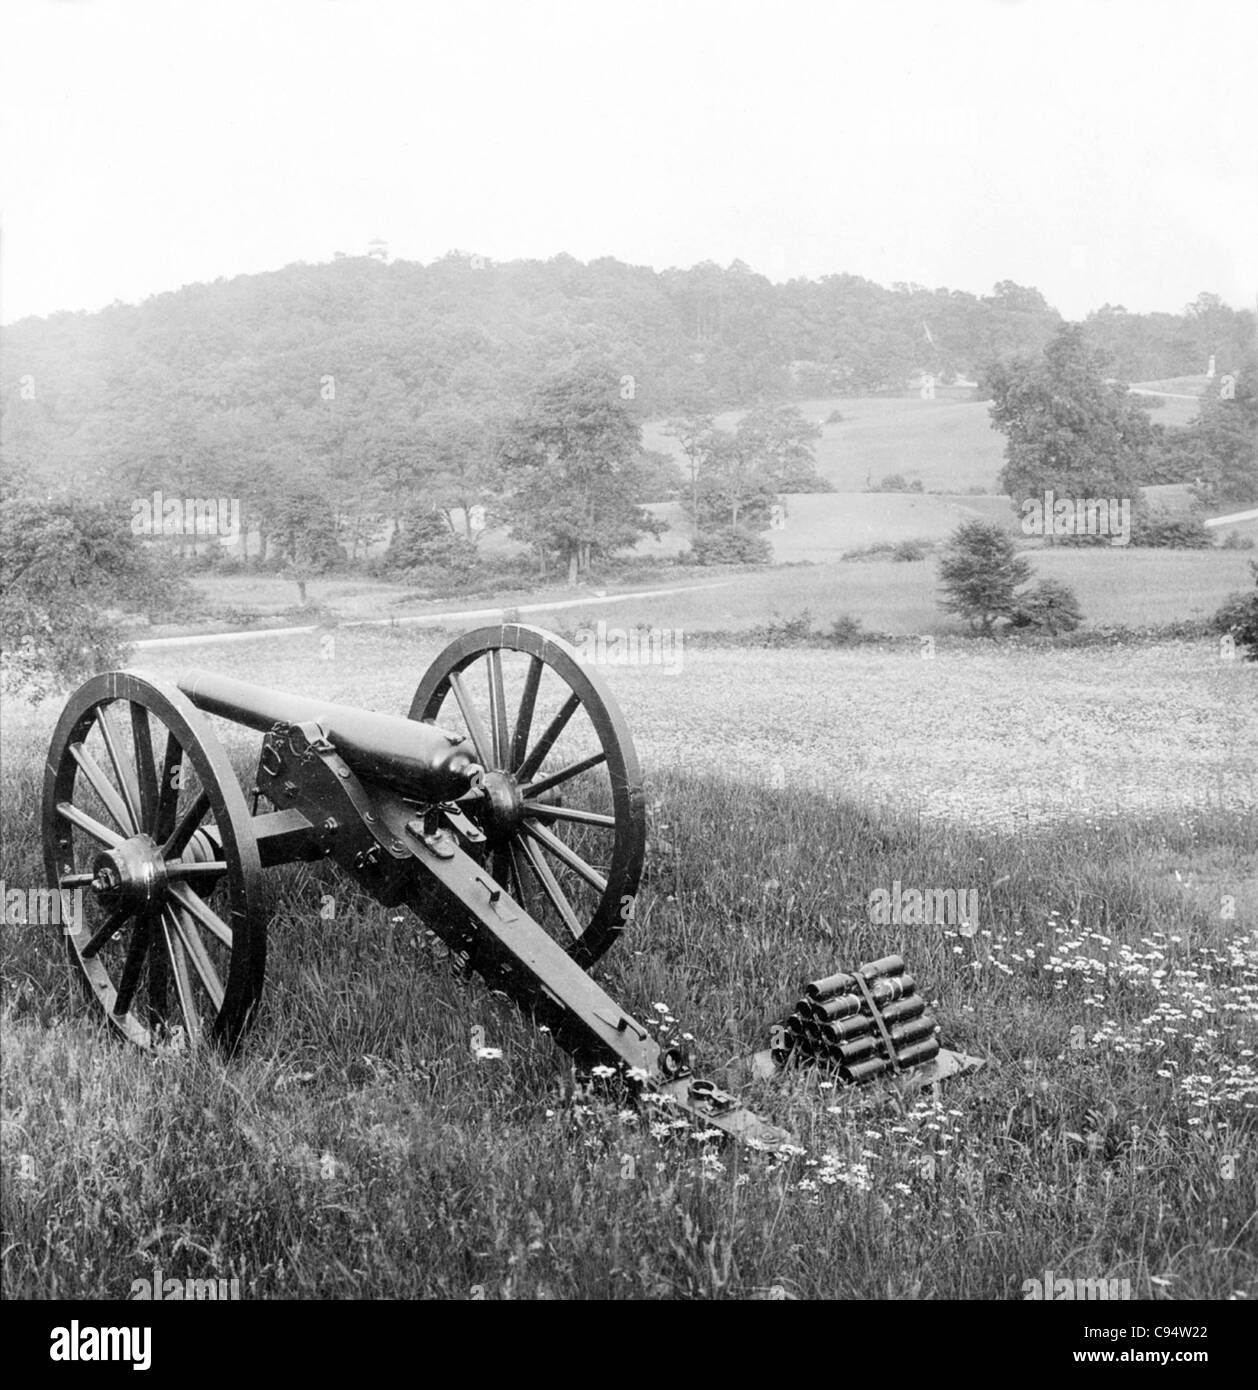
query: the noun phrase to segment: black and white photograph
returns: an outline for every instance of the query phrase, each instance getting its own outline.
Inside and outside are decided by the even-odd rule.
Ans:
[[[360,1317],[413,1336],[415,1303],[836,1303],[845,1366],[868,1373],[891,1351],[913,1377],[914,1330],[1045,1365],[1222,1363],[1258,1279],[1258,8],[1128,0],[534,0],[10,0],[0,15],[0,1063],[2,1086],[0,1289],[38,1372],[231,1370],[238,1329],[284,1328],[294,1376]]]

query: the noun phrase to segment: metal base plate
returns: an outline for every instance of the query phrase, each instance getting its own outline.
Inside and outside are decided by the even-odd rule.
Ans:
[[[949,1077],[971,1073],[986,1065],[985,1060],[942,1048],[931,1061],[919,1067],[910,1069],[898,1076],[889,1078],[887,1083],[905,1092],[924,1088],[940,1082]],[[759,1079],[773,1079],[781,1074],[770,1050],[766,1049],[757,1053],[747,1062],[751,1075]],[[844,1087],[856,1092],[877,1090],[878,1082],[864,1087]]]

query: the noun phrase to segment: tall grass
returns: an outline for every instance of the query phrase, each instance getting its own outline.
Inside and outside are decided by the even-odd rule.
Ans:
[[[814,795],[675,773],[652,779],[649,871],[635,924],[599,972],[614,996],[665,1031],[691,1032],[702,1070],[711,1074],[763,1044],[807,977],[899,950],[937,1008],[946,1044],[989,1059],[984,1070],[902,1104],[887,1092],[850,1096],[810,1073],[740,1085],[746,1101],[796,1134],[799,1151],[773,1157],[725,1148],[663,1118],[571,1092],[564,1057],[508,1006],[453,975],[441,949],[414,918],[380,908],[327,868],[272,871],[274,915],[265,1011],[243,1056],[141,1055],[114,1041],[68,975],[54,927],[5,927],[3,963],[3,1281],[9,1297],[125,1297],[137,1277],[238,1277],[244,1297],[870,1297],[1014,1298],[1047,1268],[1076,1277],[1130,1278],[1135,1297],[1221,1297],[1258,1292],[1254,1165],[1258,952],[1245,920],[1258,852],[1258,820],[1215,812],[1082,822],[1010,835],[883,815]],[[972,937],[954,926],[872,926],[866,908],[870,891],[903,884],[980,889],[982,916]],[[8,884],[38,881],[37,757],[10,756],[2,820]],[[475,1026],[503,1057],[478,1061],[469,1042]],[[324,893],[335,898],[334,920],[319,915]]]

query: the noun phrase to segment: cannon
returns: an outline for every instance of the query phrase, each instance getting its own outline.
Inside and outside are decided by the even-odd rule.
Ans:
[[[71,697],[54,730],[46,767],[42,814],[47,875],[54,889],[83,892],[84,909],[67,932],[69,957],[112,1027],[138,1048],[238,1046],[259,1007],[268,951],[261,871],[269,866],[329,858],[383,904],[410,906],[461,965],[520,1006],[586,1071],[612,1069],[636,1095],[652,1097],[742,1140],[774,1148],[788,1138],[720,1087],[692,1074],[687,1056],[663,1046],[586,972],[631,925],[645,850],[646,812],[641,775],[625,721],[608,689],[567,643],[535,627],[513,624],[470,631],[443,650],[420,682],[405,718],[289,695],[200,670],[185,671],[173,685],[136,672],[111,672],[91,678]],[[248,801],[207,714],[259,731],[264,737]]]

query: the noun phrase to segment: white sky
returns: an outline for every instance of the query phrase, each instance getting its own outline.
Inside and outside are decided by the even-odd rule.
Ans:
[[[1107,302],[1177,312],[1203,288],[1251,308],[1258,293],[1258,6],[1251,0],[1197,10],[1179,0],[955,0],[926,4],[860,0],[455,0],[454,4],[378,0],[32,0],[0,5],[1,193],[0,318],[101,306],[204,280],[363,251],[373,236],[386,238],[393,256],[428,261],[455,247],[496,258],[609,255],[658,268],[739,257],[774,280],[839,272],[985,292],[1000,278],[1034,285],[1071,318]]]

